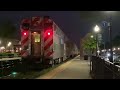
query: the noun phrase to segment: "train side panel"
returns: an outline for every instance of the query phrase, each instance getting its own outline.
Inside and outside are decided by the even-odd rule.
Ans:
[[[53,49],[54,53],[53,55],[53,59],[59,59],[63,60],[64,54],[64,34],[63,33],[58,26],[54,23],[53,26],[54,30],[53,43],[53,47],[54,45]]]

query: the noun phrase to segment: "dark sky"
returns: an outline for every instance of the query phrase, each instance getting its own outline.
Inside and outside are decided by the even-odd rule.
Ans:
[[[94,26],[96,25],[94,24],[101,23],[101,21],[106,20],[106,19],[108,16],[108,15],[101,11],[0,11],[0,21],[3,21],[8,19],[12,20],[17,27],[18,27],[20,22],[22,18],[34,16],[45,16],[43,15],[51,16],[51,17],[61,29],[62,30],[63,30],[66,35],[79,46],[80,40],[80,38],[84,36],[87,33],[92,31]],[[112,24],[113,36],[114,36],[119,32],[120,28],[120,23],[119,25],[120,17],[119,12],[115,13],[113,14],[117,14],[112,16],[112,22],[113,20]],[[108,35],[107,34],[106,32],[106,39]]]

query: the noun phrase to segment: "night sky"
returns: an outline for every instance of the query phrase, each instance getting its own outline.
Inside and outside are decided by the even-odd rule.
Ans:
[[[55,22],[67,36],[79,46],[80,41],[80,37],[81,38],[87,33],[92,31],[94,26],[97,24],[102,24],[100,23],[104,20],[107,20],[108,14],[107,14],[102,11],[0,11],[0,22],[1,22],[8,19],[12,21],[13,21],[13,22],[16,26],[18,29],[19,31],[19,24],[22,19],[22,18],[34,16],[45,16],[43,15],[51,16],[51,17]],[[113,37],[118,33],[120,29],[120,25],[119,20],[120,22],[120,16],[119,12],[115,12],[112,16],[112,23]],[[108,33],[106,30],[105,34],[106,38],[108,37]]]

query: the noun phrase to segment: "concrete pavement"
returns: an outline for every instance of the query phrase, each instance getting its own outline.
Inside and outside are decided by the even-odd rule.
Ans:
[[[91,79],[89,72],[90,67],[89,64],[89,60],[86,60],[80,59],[80,56],[78,56],[73,59],[63,64],[58,67],[47,73],[42,76],[41,76],[36,79]]]
[[[21,60],[21,57],[15,57],[11,58],[4,58],[0,59],[0,61],[4,61],[13,60],[17,60],[17,59]]]

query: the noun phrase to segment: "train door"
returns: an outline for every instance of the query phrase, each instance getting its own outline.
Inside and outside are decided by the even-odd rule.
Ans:
[[[31,46],[32,44],[31,49],[31,55],[36,57],[40,57],[41,55],[41,32],[32,32],[31,35]]]

